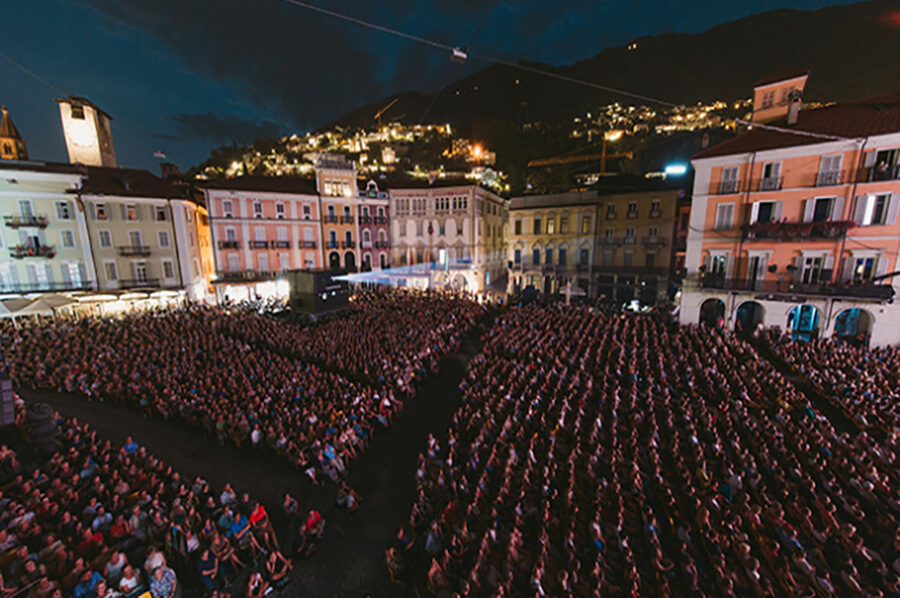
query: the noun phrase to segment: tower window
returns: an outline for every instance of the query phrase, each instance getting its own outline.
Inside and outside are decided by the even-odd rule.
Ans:
[[[85,119],[84,110],[83,106],[79,105],[71,105],[71,118],[76,119],[83,120]]]

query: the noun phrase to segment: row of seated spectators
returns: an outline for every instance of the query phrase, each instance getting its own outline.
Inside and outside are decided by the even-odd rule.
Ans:
[[[94,399],[112,400],[138,406],[147,413],[183,419],[219,438],[220,443],[230,438],[238,446],[251,444],[260,449],[268,446],[315,475],[316,467],[334,477],[364,448],[378,422],[386,425],[400,405],[390,389],[378,390],[313,364],[300,362],[250,344],[217,329],[223,317],[209,308],[197,307],[154,314],[136,314],[114,319],[85,319],[43,323],[15,328],[7,323],[0,330],[2,357],[16,386],[75,392]]]
[[[112,598],[138,596],[148,591],[153,598],[199,595],[215,590],[241,594],[231,588],[235,583],[242,589],[252,575],[265,583],[286,583],[292,563],[279,552],[279,543],[264,507],[246,494],[239,495],[228,485],[217,494],[204,479],[185,480],[174,469],[129,439],[122,447],[103,440],[84,423],[71,419],[59,421],[62,431],[62,448],[41,467],[26,469],[12,449],[0,446],[0,595],[36,598]],[[18,409],[18,425],[24,426],[25,410]]]
[[[379,388],[387,386],[406,396],[413,394],[417,380],[436,369],[441,358],[456,352],[463,337],[485,311],[485,307],[464,295],[408,290],[366,291],[355,295],[348,313],[316,326],[304,327],[261,316],[254,310],[233,310],[216,321],[216,329],[253,343],[261,343],[279,353],[312,363],[318,363],[366,381]]]
[[[776,329],[767,329],[762,332],[762,337],[775,354],[860,426],[873,432],[888,434],[893,444],[900,429],[900,350],[893,347],[870,348],[827,339],[820,339],[808,342],[793,341],[790,336]]]
[[[531,306],[509,310],[489,333],[462,386],[463,401],[443,442],[431,437],[417,469],[418,496],[409,519],[414,534],[401,531],[399,544],[388,552],[388,563],[396,571],[426,555],[429,587],[437,596],[897,596],[900,552],[897,462],[895,452],[864,435],[840,435],[806,399],[748,344],[728,333],[666,324],[655,316],[606,316],[588,308]]]

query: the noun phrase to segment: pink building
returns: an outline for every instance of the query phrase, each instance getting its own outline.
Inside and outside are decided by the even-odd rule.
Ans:
[[[359,200],[357,206],[359,230],[361,261],[361,270],[366,271],[388,269],[390,265],[390,249],[389,198],[387,192],[379,189],[377,183],[371,179],[359,192]]]

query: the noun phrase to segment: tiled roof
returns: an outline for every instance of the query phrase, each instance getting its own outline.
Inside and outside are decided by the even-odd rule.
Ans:
[[[584,192],[573,192],[545,195],[535,195],[516,197],[510,199],[510,210],[524,209],[558,207],[567,206],[592,205],[598,203],[598,196],[596,191],[586,191]]]
[[[755,83],[753,87],[758,87],[792,79],[809,74],[809,71],[804,69],[795,69],[788,68],[778,70],[764,77]]]
[[[900,132],[900,93],[896,93],[843,103],[812,110],[801,110],[796,125],[787,125],[783,123],[770,123],[782,128],[852,139],[877,135]],[[770,130],[762,128],[754,128],[729,140],[695,154],[694,159],[706,158],[812,144],[823,142],[821,138]]]
[[[82,193],[93,195],[110,195],[136,197],[175,198],[186,198],[184,191],[169,181],[160,178],[145,170],[92,166],[87,166],[87,177],[83,184]]]
[[[63,174],[84,174],[84,167],[80,165],[76,165],[65,163],[59,163],[35,161],[24,160],[20,161],[12,160],[2,160],[0,163],[0,171],[5,170],[11,170],[58,173]]]
[[[383,181],[384,186],[389,189],[397,190],[410,189],[445,188],[448,187],[473,187],[478,185],[476,183],[462,178],[454,179],[446,179],[438,178],[430,182],[428,179],[400,179]]]
[[[253,191],[313,195],[317,194],[315,180],[293,177],[287,177],[243,176],[204,183],[202,186],[209,189],[218,189],[234,191]]]

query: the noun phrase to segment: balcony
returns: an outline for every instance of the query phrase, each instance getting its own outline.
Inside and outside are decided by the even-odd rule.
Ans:
[[[661,218],[662,214],[661,210],[650,210],[649,215],[650,218],[655,219]]]
[[[46,283],[20,284],[0,285],[0,293],[19,293],[21,294],[35,292],[57,292],[80,291],[88,291],[93,289],[91,282],[81,282],[77,283],[69,282],[48,282]]]
[[[388,220],[389,219],[385,216],[378,216],[374,217],[374,224],[379,225],[383,225],[387,224]]]
[[[324,245],[325,248],[332,249],[340,248],[340,244],[339,242],[335,240],[336,241],[326,241]]]
[[[241,242],[236,240],[224,240],[218,242],[218,247],[221,251],[221,249],[241,249]]]
[[[346,240],[341,242],[341,247],[344,249],[352,249],[356,247],[356,243],[352,240],[348,241]]]
[[[740,182],[737,180],[724,180],[719,182],[718,187],[718,194],[722,195],[731,194],[735,194],[740,192]]]
[[[855,227],[856,223],[852,221],[836,221],[825,220],[814,222],[759,222],[743,227],[747,240],[801,241],[806,240],[825,240],[840,239],[844,237],[848,231]]]
[[[269,242],[264,240],[252,240],[248,242],[248,247],[251,249],[268,249],[269,245]]]
[[[622,244],[625,245],[635,245],[636,243],[636,237],[632,236],[624,236],[626,237],[622,237]]]
[[[595,266],[593,271],[603,274],[637,275],[644,276],[666,276],[669,272],[668,268],[654,266],[650,267],[644,266],[634,266],[616,265],[614,266]]]
[[[12,215],[8,216],[4,216],[4,222],[6,226],[15,229],[22,227],[35,227],[43,229],[48,226],[48,220],[47,216],[41,215]]]
[[[667,246],[668,241],[667,237],[653,236],[646,236],[642,238],[642,245],[649,247],[663,247]]]
[[[328,223],[337,223],[339,218],[335,215],[327,215],[323,217],[323,222]]]
[[[580,273],[588,272],[590,269],[590,264],[584,263],[580,263],[576,264],[576,271]]]
[[[375,247],[377,248],[386,249],[384,248],[389,248],[390,245],[388,241],[384,240],[379,240],[375,242]]]
[[[233,271],[218,272],[216,282],[250,282],[270,280],[283,276],[284,272],[280,271],[245,270]]]
[[[822,187],[839,185],[844,183],[844,171],[825,171],[817,173],[816,182],[816,187]]]
[[[307,248],[310,249],[315,249],[317,245],[315,241],[300,241],[298,245],[301,249]]]
[[[869,182],[888,181],[900,179],[900,164],[893,166],[875,166],[869,169],[867,176],[860,182]]]
[[[151,255],[151,249],[149,246],[137,245],[127,245],[125,246],[118,246],[118,254],[122,257],[147,257]]]
[[[894,291],[892,285],[882,285],[871,283],[849,284],[834,284],[829,282],[811,283],[804,283],[789,281],[774,281],[770,280],[756,281],[733,279],[725,279],[721,277],[708,275],[701,280],[700,287],[706,289],[747,292],[778,296],[795,297],[807,296],[886,301],[893,297]]]
[[[626,219],[636,219],[639,217],[639,213],[636,211],[629,211],[627,212],[626,213]]]
[[[35,257],[52,259],[56,254],[56,250],[54,246],[24,244],[26,245],[18,245],[9,248],[10,257],[17,259]]]
[[[272,247],[275,249],[290,249],[291,245],[291,242],[286,240],[278,240],[272,242]]]
[[[371,224],[372,220],[373,219],[369,216],[361,216],[359,219],[359,223],[362,224]]]
[[[151,278],[140,278],[136,279],[119,279],[119,289],[124,289],[144,287],[159,287],[159,279]]]
[[[616,246],[621,244],[622,237],[609,237],[603,236],[605,237],[600,237],[598,241],[600,246]]]
[[[346,216],[346,215],[340,217],[340,223],[343,224],[353,224],[355,220],[353,216]]]
[[[779,176],[780,177],[763,177],[759,179],[758,191],[777,191],[782,189],[783,182],[783,178]]]

